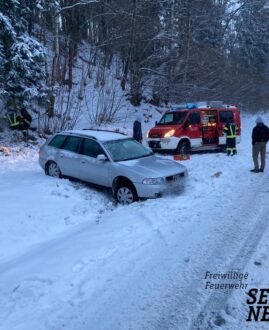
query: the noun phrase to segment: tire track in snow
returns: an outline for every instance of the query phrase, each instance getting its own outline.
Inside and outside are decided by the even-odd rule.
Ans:
[[[257,250],[257,248],[264,234],[269,227],[268,216],[268,207],[263,206],[261,211],[258,215],[253,230],[250,232],[241,248],[233,260],[229,265],[225,271],[236,270],[242,273],[246,267],[253,255]],[[225,319],[221,315],[221,311],[225,310],[225,314],[228,307],[227,302],[231,295],[232,295],[233,291],[215,290],[210,296],[208,300],[202,309],[198,316],[193,323],[190,329],[193,330],[197,330],[212,329],[216,326],[220,326],[226,323]],[[261,324],[258,324],[259,329],[261,329]],[[262,190],[261,194],[264,192]]]
[[[182,286],[182,279],[179,284],[174,280],[169,289],[170,300],[167,304],[168,306],[157,321],[154,329],[171,330],[171,329],[182,330],[205,330],[220,326],[225,321],[220,318],[219,313],[225,308],[225,304],[233,292],[224,293],[226,292],[214,291],[211,295],[204,287],[204,279],[205,271],[225,272],[229,270],[235,270],[242,271],[250,260],[265,230],[269,224],[266,216],[268,209],[267,203],[260,203],[260,198],[264,193],[269,182],[269,177],[263,176],[256,181],[256,189],[251,185],[252,192],[248,195],[246,199],[239,196],[228,205],[227,215],[229,222],[223,224],[220,217],[213,233],[217,235],[214,241],[204,245],[198,244],[197,258],[182,271],[181,276],[186,279],[186,286]],[[240,207],[236,208],[237,202],[241,202]],[[236,257],[231,258],[237,250]],[[212,249],[212,253],[207,252]],[[262,211],[259,209],[262,205]]]

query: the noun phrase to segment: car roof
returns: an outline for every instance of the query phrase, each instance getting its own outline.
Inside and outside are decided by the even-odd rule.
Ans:
[[[173,104],[171,105],[171,109],[172,111],[185,110],[190,110],[194,109],[201,110],[211,110],[209,109],[216,110],[224,110],[234,109],[238,109],[236,106],[227,104],[226,105],[224,101],[200,101],[196,102],[186,103],[177,104]]]
[[[93,138],[102,142],[114,140],[125,139],[129,137],[124,134],[115,132],[114,132],[102,130],[96,130],[88,129],[90,130],[85,129],[81,130],[71,130],[62,132],[59,134],[63,134],[74,135],[72,134],[79,136]]]

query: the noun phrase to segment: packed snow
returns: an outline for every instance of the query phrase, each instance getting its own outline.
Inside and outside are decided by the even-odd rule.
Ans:
[[[268,287],[268,201],[269,184],[268,167],[265,173],[254,174],[248,171],[253,167],[251,155],[251,130],[255,123],[255,116],[243,114],[243,133],[237,156],[229,157],[222,153],[192,154],[190,160],[184,162],[189,172],[184,190],[180,193],[153,200],[141,201],[128,206],[116,205],[109,192],[95,189],[82,183],[48,177],[38,165],[38,148],[32,145],[11,147],[9,156],[0,152],[0,199],[1,203],[0,216],[0,330],[51,330],[66,329],[71,330],[162,329],[268,329],[262,322],[246,322],[247,313],[246,292],[251,287]],[[247,290],[227,290],[205,289],[205,275],[207,271],[214,273],[236,271],[249,273]],[[154,113],[149,122],[143,124],[144,134],[161,114]],[[132,128],[119,123],[129,134]],[[262,116],[269,124],[269,117]]]

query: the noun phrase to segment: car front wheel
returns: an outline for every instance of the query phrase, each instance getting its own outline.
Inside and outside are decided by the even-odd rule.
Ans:
[[[135,188],[130,185],[126,184],[127,185],[122,185],[117,188],[116,191],[116,198],[118,202],[119,203],[123,205],[127,205],[132,203],[138,200],[137,194],[135,190]]]
[[[61,174],[60,168],[58,166],[55,162],[51,161],[51,163],[50,161],[46,167],[46,174],[52,177],[61,178],[62,175]]]

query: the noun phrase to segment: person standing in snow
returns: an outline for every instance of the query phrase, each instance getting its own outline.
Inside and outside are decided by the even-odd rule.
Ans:
[[[224,128],[224,133],[226,133],[226,148],[227,156],[233,156],[237,154],[236,145],[236,133],[237,127],[232,117],[228,119],[226,124]]]
[[[140,143],[142,143],[143,138],[142,133],[142,118],[139,114],[133,124],[133,138]]]
[[[266,145],[269,139],[269,129],[263,122],[262,118],[259,115],[256,120],[256,125],[253,129],[252,134],[252,155],[254,164],[254,168],[250,171],[256,173],[260,172],[264,172],[265,167],[266,149]],[[260,154],[261,160],[261,164],[259,168],[259,162],[258,160]]]

